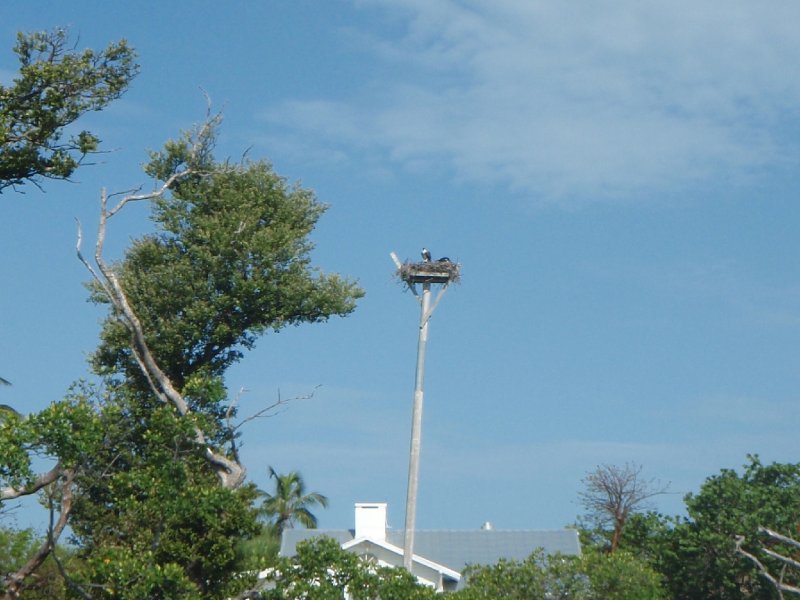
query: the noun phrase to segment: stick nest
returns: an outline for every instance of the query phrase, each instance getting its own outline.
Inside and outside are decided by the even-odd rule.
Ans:
[[[413,283],[420,278],[428,274],[433,277],[448,277],[447,283],[459,283],[461,278],[460,267],[460,263],[447,260],[442,261],[414,262],[407,261],[401,265],[395,274],[399,279],[408,284]]]

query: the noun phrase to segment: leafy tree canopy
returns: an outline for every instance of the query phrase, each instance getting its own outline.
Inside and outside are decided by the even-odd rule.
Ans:
[[[164,151],[153,153],[146,169],[164,194],[125,197],[128,201],[151,200],[156,232],[136,240],[111,272],[132,312],[126,316],[113,301],[92,363],[102,379],[102,386],[79,386],[71,396],[41,413],[25,417],[9,411],[0,422],[0,485],[4,499],[32,493],[52,483],[56,511],[68,516],[80,565],[68,573],[68,586],[80,596],[94,598],[229,598],[249,583],[241,571],[240,542],[256,535],[261,529],[257,519],[255,487],[235,479],[221,483],[218,467],[222,458],[239,467],[234,420],[236,416],[224,384],[224,373],[264,332],[349,314],[363,293],[354,281],[323,273],[311,265],[309,235],[325,208],[310,191],[289,184],[264,161],[235,164],[215,161],[212,155],[216,118],[195,131],[165,145]],[[148,371],[142,370],[145,349],[188,409],[165,401]],[[93,300],[104,303],[112,299],[111,280],[99,277],[89,286]],[[35,455],[50,457],[57,464],[44,481],[33,469]],[[132,336],[131,314],[135,317],[143,339]],[[102,222],[116,213],[103,203]]]
[[[0,190],[45,178],[68,179],[88,154],[97,151],[100,140],[88,130],[64,140],[64,129],[86,112],[100,110],[122,94],[138,71],[134,53],[125,40],[110,44],[103,52],[87,49],[80,52],[68,47],[68,37],[64,30],[59,29],[49,32],[19,33],[14,50],[20,62],[19,74],[10,86],[0,86]]]
[[[31,529],[16,530],[0,527],[0,568],[5,571],[13,572],[20,568],[38,548],[42,541],[39,536]],[[49,600],[65,597],[65,588],[63,580],[53,560],[49,558],[37,571],[37,576],[26,581],[21,597],[25,600]],[[71,559],[59,548],[60,560],[64,563],[68,563]],[[0,581],[0,593],[7,592]]]
[[[740,535],[746,539],[743,549],[758,555],[759,537],[756,531],[760,525],[792,537],[796,535],[800,521],[800,464],[763,464],[757,456],[750,456],[741,474],[731,469],[725,469],[707,479],[697,494],[689,494],[685,499],[688,516],[661,537],[660,567],[675,598],[734,600],[775,598],[775,589],[755,569],[749,561],[735,552],[735,539]],[[765,563],[777,572],[781,569],[765,557]]]
[[[270,569],[264,582],[267,588],[260,592],[260,598],[267,600],[276,600],[288,598],[311,600],[327,600],[347,597],[353,600],[432,600],[438,596],[433,589],[418,583],[416,578],[403,569],[378,566],[342,549],[336,541],[330,538],[322,537],[298,543],[296,557],[279,559],[274,568]]]
[[[591,550],[580,556],[546,555],[538,549],[523,561],[501,560],[493,566],[470,566],[464,572],[467,582],[466,588],[454,594],[454,598],[466,600],[493,599],[497,598],[526,600],[536,598],[552,600],[664,600],[666,596],[661,586],[660,576],[642,561],[627,552],[619,551],[610,554]]]
[[[152,217],[159,231],[135,241],[113,270],[144,333],[145,343],[163,373],[189,404],[189,412],[182,415],[153,395],[151,379],[144,375],[131,338],[130,322],[121,319],[115,304],[104,323],[93,366],[107,381],[103,416],[108,441],[84,465],[72,521],[77,540],[93,568],[85,578],[88,583],[109,579],[109,564],[119,565],[113,597],[132,597],[134,572],[140,580],[148,570],[172,565],[179,576],[159,580],[155,572],[145,585],[174,586],[173,595],[187,589],[190,597],[216,598],[230,595],[235,582],[239,542],[257,534],[254,486],[221,487],[206,459],[210,448],[238,461],[234,434],[229,421],[235,414],[228,401],[223,374],[263,333],[290,325],[318,322],[351,312],[362,292],[355,283],[335,275],[325,275],[311,265],[309,235],[325,208],[310,191],[290,185],[264,162],[226,163],[212,159],[215,118],[197,130],[167,144],[162,152],[153,153],[145,171],[168,187],[166,193],[154,199]],[[89,286],[97,302],[108,301],[108,289],[97,282]],[[207,446],[198,443],[197,430],[202,431]]]
[[[168,143],[162,152],[153,153],[145,170],[157,180],[166,181],[191,161],[198,173],[175,182],[170,193],[154,202],[152,218],[161,232],[136,240],[116,268],[128,299],[147,333],[147,343],[159,364],[177,388],[201,396],[218,395],[201,382],[222,376],[226,368],[242,357],[242,351],[253,347],[259,335],[288,326],[324,321],[332,316],[349,314],[363,293],[356,284],[335,274],[324,274],[311,265],[310,251],[314,248],[308,237],[326,208],[310,191],[289,183],[263,161],[234,164],[213,162],[213,133],[212,129],[199,152],[192,153],[191,135]],[[104,324],[101,343],[93,361],[100,374],[118,374],[130,381],[141,380],[140,368],[132,356],[129,331],[113,312]],[[105,302],[105,296],[95,287],[94,300]]]
[[[790,537],[796,537],[800,520],[800,464],[763,464],[757,456],[748,456],[748,462],[740,473],[733,469],[722,469],[718,474],[708,477],[697,493],[688,494],[685,498],[687,516],[667,516],[652,512],[631,514],[621,537],[620,548],[646,562],[663,577],[665,587],[676,600],[770,600],[776,597],[774,586],[759,574],[752,563],[736,551],[736,543],[740,535],[744,551],[758,556],[772,573],[781,573],[781,564],[759,552],[764,539],[756,533],[760,525]],[[607,537],[595,530],[582,532],[590,547],[604,547]],[[785,582],[797,585],[797,573],[790,569],[785,572]],[[780,545],[775,545],[772,550],[781,551]]]

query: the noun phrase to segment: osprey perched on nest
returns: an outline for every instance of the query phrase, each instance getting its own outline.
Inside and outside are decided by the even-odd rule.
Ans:
[[[423,247],[421,253],[423,261],[424,262],[430,262],[431,260],[431,254],[429,250],[427,248]]]

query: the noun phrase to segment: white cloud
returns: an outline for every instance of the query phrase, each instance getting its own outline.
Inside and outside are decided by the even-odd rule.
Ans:
[[[786,1],[763,6],[742,2],[648,4],[628,2],[601,5],[504,0],[442,1],[398,0],[359,5],[381,10],[405,24],[404,34],[372,40],[368,50],[385,63],[385,73],[344,101],[294,100],[269,110],[272,122],[318,146],[384,153],[387,158],[409,167],[426,163],[447,167],[458,180],[499,183],[552,200],[621,197],[667,190],[716,177],[747,177],[754,171],[798,157],[797,144],[783,133],[800,99],[800,83],[790,75],[800,58],[800,40],[790,26],[800,17],[800,6]]]

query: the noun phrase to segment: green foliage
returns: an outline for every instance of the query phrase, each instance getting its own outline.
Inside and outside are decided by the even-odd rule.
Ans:
[[[77,386],[66,399],[27,417],[5,410],[0,421],[0,483],[21,487],[34,481],[33,457],[46,456],[75,471],[74,494],[70,523],[78,561],[69,574],[77,589],[90,598],[229,598],[250,586],[252,577],[242,574],[242,543],[261,532],[254,503],[258,492],[251,484],[227,490],[206,458],[208,447],[197,442],[198,428],[215,451],[236,459],[235,436],[228,424],[225,372],[264,332],[350,313],[362,292],[354,283],[334,275],[324,275],[311,265],[308,236],[324,210],[309,191],[289,185],[263,162],[232,166],[212,160],[213,129],[207,128],[200,152],[190,152],[188,137],[167,144],[163,152],[154,154],[146,169],[155,177],[170,179],[179,168],[191,167],[193,175],[172,182],[170,192],[153,206],[153,219],[160,230],[135,242],[115,268],[157,362],[190,405],[190,415],[182,415],[155,397],[132,355],[130,334],[113,310],[105,322],[93,366],[103,378],[103,387]],[[301,494],[296,519],[313,497],[318,503],[323,496]],[[107,301],[101,286],[92,285],[92,297],[99,302]]]
[[[172,563],[164,563],[157,560],[153,553],[146,550],[141,551],[128,548],[119,548],[109,547],[102,557],[93,557],[86,562],[86,575],[91,581],[100,582],[90,586],[85,586],[84,591],[96,600],[143,600],[147,598],[169,600],[191,600],[202,597],[197,588],[188,578],[180,566]]]
[[[134,591],[153,585],[155,590],[174,585],[174,594],[189,585],[192,598],[224,598],[235,577],[239,562],[237,548],[241,540],[256,535],[260,530],[252,504],[256,496],[255,487],[247,486],[232,490],[221,487],[191,439],[191,423],[179,418],[169,407],[161,406],[149,411],[132,411],[136,406],[119,389],[115,398],[107,399],[101,415],[105,433],[103,444],[83,463],[78,480],[79,490],[70,522],[82,557],[92,567],[79,578],[86,584],[108,586],[118,594],[124,589],[127,598],[173,597],[171,592],[163,596],[134,595]],[[109,559],[115,568],[106,566]]]
[[[324,274],[311,264],[309,236],[325,208],[310,191],[289,184],[264,162],[218,163],[212,156],[216,118],[203,126],[197,147],[191,134],[167,143],[162,152],[153,153],[145,171],[158,181],[169,182],[169,191],[152,204],[156,232],[135,241],[115,269],[158,365],[189,404],[190,412],[184,416],[155,396],[132,354],[130,333],[113,309],[104,323],[93,366],[104,382],[101,388],[79,385],[65,399],[27,417],[0,407],[0,485],[21,490],[37,479],[32,461],[44,456],[74,474],[73,504],[69,522],[77,552],[69,574],[75,595],[93,598],[229,598],[253,583],[239,571],[245,562],[241,544],[261,532],[254,506],[258,491],[250,484],[232,490],[222,486],[206,455],[211,450],[237,461],[236,435],[226,419],[236,416],[227,401],[224,372],[266,332],[349,314],[363,293],[356,284],[335,274]],[[68,51],[64,31],[19,36],[20,75],[11,87],[0,87],[0,189],[45,177],[68,178],[86,154],[97,150],[99,139],[87,131],[67,141],[61,140],[62,129],[87,111],[99,110],[122,93],[138,69],[124,40],[100,53]],[[301,495],[294,519],[314,519],[306,505],[326,502],[320,494]],[[89,285],[95,302],[109,301],[99,284]],[[46,490],[59,510],[59,488]],[[177,178],[178,170],[189,168],[192,174]]]
[[[0,564],[5,571],[10,571],[18,569],[28,558],[33,550],[38,546],[39,542],[35,533],[32,529],[15,530],[4,528],[0,528]]]
[[[19,414],[6,412],[0,422],[0,480],[13,487],[17,487],[24,482],[32,479],[33,473],[31,466],[32,457],[29,453],[28,449],[35,444],[38,435],[28,427],[24,425],[25,421]]]
[[[777,574],[780,568],[757,550],[760,542],[757,532],[759,524],[796,538],[800,515],[800,465],[775,463],[764,466],[756,456],[750,456],[742,474],[727,468],[707,479],[697,494],[690,494],[685,497],[687,517],[669,517],[654,512],[632,515],[627,523],[619,547],[645,562],[662,576],[665,586],[675,600],[717,600],[772,599],[776,597],[773,587],[759,575],[750,562],[735,552],[735,539],[739,534],[745,537],[744,549],[758,556]],[[607,532],[590,531],[581,533],[584,543],[589,540],[589,547],[604,547]],[[788,571],[785,576],[788,583],[797,582],[797,575]]]
[[[220,598],[246,581],[234,582],[238,563],[237,547],[240,541],[254,535],[260,530],[252,504],[257,494],[253,485],[234,490],[222,488],[191,441],[191,424],[180,419],[165,406],[133,419],[123,391],[102,398],[92,387],[78,386],[66,400],[51,404],[46,410],[23,418],[15,415],[0,423],[0,478],[13,485],[23,486],[33,481],[32,454],[59,458],[63,466],[77,468],[75,502],[70,521],[81,562],[71,569],[74,580],[94,598]],[[26,546],[20,554],[30,553],[31,548]]]
[[[267,600],[290,599],[321,600],[342,600],[346,591],[353,600],[421,600],[437,598],[436,593],[430,588],[416,582],[415,578],[403,569],[377,566],[349,552],[342,550],[336,541],[330,538],[320,537],[297,544],[297,556],[290,558],[281,558],[270,572],[265,581],[267,589],[261,591],[261,597]]]
[[[79,52],[67,49],[67,35],[62,29],[49,32],[19,33],[14,50],[20,61],[19,75],[9,87],[0,86],[0,190],[43,178],[68,179],[86,155],[96,151],[100,140],[90,132],[83,131],[68,140],[62,140],[63,129],[86,112],[100,110],[122,94],[138,71],[133,50],[122,40],[99,52],[89,49]]]
[[[0,527],[0,575],[18,570],[30,557],[43,541],[32,529],[17,530],[8,528]],[[39,568],[36,578],[27,580],[21,596],[22,600],[50,600],[64,596],[65,588],[63,580],[51,557]],[[68,552],[58,549],[60,560],[68,563],[71,559]],[[0,582],[0,593],[5,592],[2,582]]]
[[[52,403],[42,411],[25,417],[15,412],[6,412],[0,420],[0,480],[11,486],[17,487],[30,484],[36,478],[31,461],[36,455],[58,459],[66,469],[80,463],[97,448],[102,438],[102,432],[95,408],[89,398],[76,388],[65,400]]]
[[[545,556],[541,550],[537,550],[523,561],[502,559],[492,566],[470,566],[462,573],[467,581],[467,587],[454,595],[461,600],[470,600],[504,598],[511,600],[536,599],[552,598],[556,600],[569,597],[582,598],[589,588],[587,579],[578,575],[573,558],[559,555]]]
[[[666,541],[673,535],[674,528],[683,521],[678,517],[666,516],[654,511],[650,511],[646,513],[638,513],[631,516],[627,524],[621,540],[621,548],[652,563],[658,559],[663,553],[663,547]]]
[[[241,572],[260,571],[275,564],[280,549],[281,539],[271,527],[264,527],[259,534],[252,538],[240,540],[237,545],[236,549],[237,559],[237,569]]]
[[[579,561],[579,569],[589,577],[591,593],[587,598],[595,599],[620,600],[659,600],[666,599],[667,595],[662,586],[661,576],[644,562],[626,551],[619,550],[611,554],[599,552],[586,552]]]
[[[747,598],[773,599],[776,592],[765,579],[758,575],[752,564],[734,552],[734,540],[737,535],[745,535],[744,549],[760,556],[757,528],[761,525],[790,536],[796,536],[800,522],[800,464],[762,464],[757,456],[750,456],[742,474],[730,469],[724,469],[717,475],[708,478],[696,495],[690,494],[685,498],[688,517],[677,523],[671,533],[664,537],[657,566],[664,574],[674,598],[736,600]],[[787,583],[798,582],[797,576],[787,572]],[[765,557],[763,561],[777,573],[780,569]]]
[[[293,528],[295,521],[308,528],[316,528],[317,518],[309,509],[315,505],[327,507],[328,503],[327,497],[317,492],[306,493],[304,480],[300,474],[294,471],[283,475],[276,473],[273,468],[269,467],[270,478],[275,480],[275,493],[259,492],[265,498],[259,510],[259,514],[269,520],[270,527],[278,537],[285,528]]]
[[[522,561],[502,560],[492,566],[470,566],[464,572],[468,587],[454,594],[455,598],[466,600],[493,599],[497,598],[527,600],[662,600],[666,597],[661,587],[659,575],[644,563],[626,552],[620,551],[610,554],[594,551],[587,552],[581,556],[546,555],[539,549]]]
[[[189,136],[167,144],[163,152],[153,154],[146,171],[162,180],[167,180],[181,168],[190,165],[198,172],[175,183],[170,194],[155,203],[152,217],[161,232],[143,237],[134,243],[117,269],[129,300],[142,323],[150,350],[176,387],[181,391],[191,381],[200,386],[221,376],[226,368],[241,358],[243,350],[252,348],[260,335],[292,325],[324,321],[332,316],[349,314],[363,293],[355,284],[334,274],[325,275],[311,265],[310,253],[314,245],[307,239],[325,208],[310,191],[290,185],[263,161],[238,165],[212,162],[213,133],[197,155],[191,155]],[[101,344],[94,358],[94,365],[101,374],[117,374],[144,387],[138,366],[131,355],[129,333],[113,314],[104,324]],[[194,398],[194,409],[208,409],[218,403],[219,397],[208,399],[202,393]],[[93,299],[104,302],[104,294],[95,287]]]
[[[740,535],[745,537],[744,549],[760,558],[773,573],[780,573],[780,566],[759,551],[762,542],[757,533],[758,526],[764,526],[791,537],[796,537],[800,523],[800,464],[762,464],[757,456],[750,456],[741,474],[731,469],[722,469],[719,474],[707,478],[698,493],[685,496],[687,517],[668,517],[654,512],[630,515],[620,540],[620,548],[634,555],[662,575],[665,587],[676,600],[771,600],[777,596],[773,586],[757,572],[751,562],[735,552],[735,539]],[[582,530],[582,542],[585,548],[607,548],[611,533],[601,529]],[[787,570],[784,581],[797,585],[800,581],[797,574]]]
[[[146,341],[160,367],[191,406],[187,417],[155,398],[132,353],[130,334],[113,310],[104,324],[94,366],[107,382],[100,413],[104,440],[82,464],[71,525],[82,556],[91,567],[80,578],[86,590],[108,588],[129,598],[165,597],[224,598],[247,586],[247,578],[238,574],[245,563],[241,544],[261,531],[253,504],[258,494],[253,486],[225,490],[204,455],[206,448],[196,442],[195,429],[199,428],[215,450],[236,458],[235,440],[226,420],[228,406],[223,374],[265,331],[350,313],[362,292],[355,284],[333,275],[323,275],[310,265],[311,245],[307,238],[324,209],[307,190],[289,186],[263,162],[232,166],[212,160],[213,121],[201,132],[199,153],[187,137],[168,143],[162,153],[154,153],[146,169],[152,176],[169,181],[180,169],[192,168],[192,175],[172,181],[170,192],[153,205],[153,219],[160,231],[135,241],[115,270],[145,333]],[[301,494],[294,518],[303,518],[311,499],[319,503],[323,496]],[[108,301],[101,286],[91,285],[92,298],[99,302]]]

